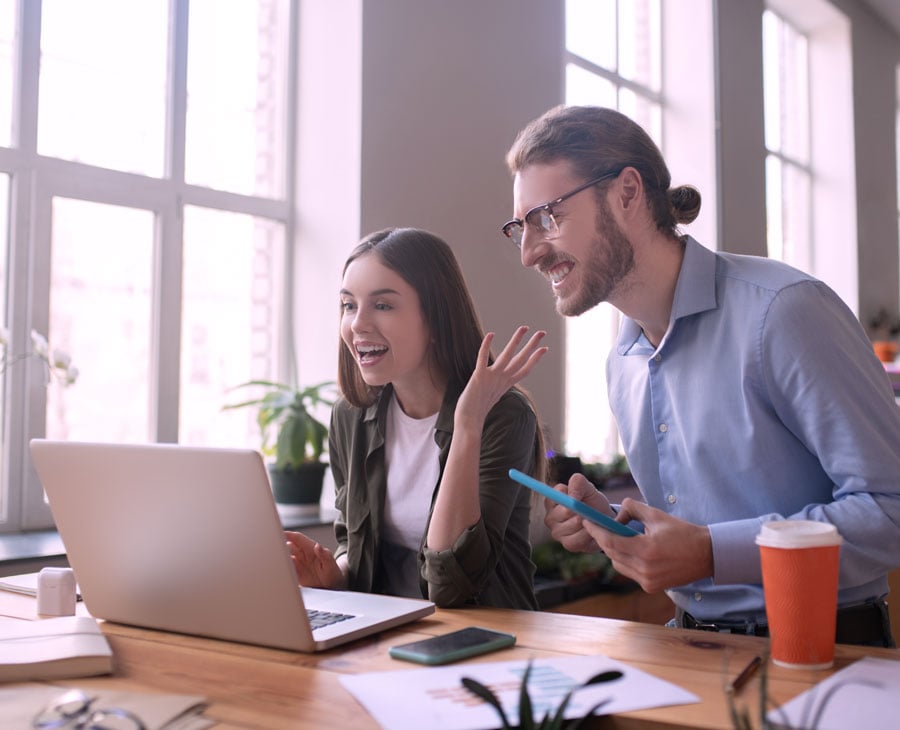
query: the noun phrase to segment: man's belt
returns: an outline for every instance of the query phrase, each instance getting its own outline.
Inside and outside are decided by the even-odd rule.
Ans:
[[[836,643],[850,644],[894,646],[891,630],[887,603],[882,599],[855,606],[838,609],[836,627]],[[749,622],[741,623],[700,620],[678,608],[676,616],[677,625],[683,628],[768,637],[768,625]]]

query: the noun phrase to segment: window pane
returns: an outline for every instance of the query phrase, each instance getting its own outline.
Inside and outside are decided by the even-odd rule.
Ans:
[[[768,228],[768,252],[770,257],[779,259],[807,272],[812,272],[813,263],[811,232],[811,178],[806,171],[770,155],[766,163],[767,216]]]
[[[151,435],[149,417],[154,223],[154,215],[147,211],[59,198],[53,201],[50,318],[49,344],[68,353],[79,372],[78,381],[67,389],[51,382],[47,402],[47,434],[50,438],[131,442],[147,441]]]
[[[617,3],[567,0],[566,30],[567,50],[592,61],[610,72],[609,79],[570,62],[566,64],[566,103],[597,105],[618,109],[643,127],[660,147],[662,140],[662,107],[658,102],[622,85],[625,80],[634,81],[652,91],[661,91],[661,20],[659,0],[629,0]],[[618,310],[606,303],[602,303],[577,318],[566,318],[566,404],[565,451],[586,460],[607,460],[622,451],[615,423],[610,412],[602,365],[615,341],[619,322]],[[617,27],[614,37],[608,34]]]
[[[5,174],[0,174],[0,324],[6,324],[6,313],[8,270],[8,247],[9,225],[9,189],[10,177]]]
[[[596,105],[616,108],[616,87],[611,81],[583,69],[571,63],[566,65],[566,103],[572,105]]]
[[[9,199],[9,176],[0,173],[0,323],[6,331],[8,326],[6,312],[8,272],[8,263]],[[5,515],[7,511],[7,499],[6,484],[2,481],[6,472],[5,466],[6,442],[5,417],[0,417],[0,515]],[[6,404],[5,399],[6,387],[5,378],[6,366],[0,366],[0,416],[6,413]],[[0,344],[0,361],[6,362],[5,358],[14,355],[6,346]]]
[[[15,33],[16,3],[11,0],[4,0],[0,5],[0,146],[11,147],[11,123],[13,92],[13,65]]]
[[[785,22],[781,39],[781,73],[784,81],[781,90],[783,96],[781,106],[782,112],[781,125],[782,129],[783,153],[791,159],[804,164],[809,163],[809,95],[807,39]]]
[[[657,0],[631,0],[619,3],[619,73],[622,77],[639,83],[654,91],[659,91],[661,84],[661,45],[660,12]]]
[[[579,456],[585,461],[604,461],[622,450],[618,447],[618,435],[609,406],[604,364],[617,334],[619,319],[617,310],[608,303],[602,303],[578,317],[565,318],[566,338],[566,425],[565,453]]]
[[[620,88],[618,109],[642,127],[651,137],[658,146],[662,147],[662,110],[659,104],[628,89]]]
[[[184,287],[181,364],[180,442],[199,445],[259,447],[260,439],[253,409],[222,412],[224,405],[253,397],[253,391],[228,392],[234,386],[251,379],[275,379],[277,375],[283,300],[282,294],[284,229],[280,223],[244,215],[186,206],[184,233]]]
[[[763,65],[764,99],[765,142],[767,149],[780,153],[782,146],[780,121],[783,116],[781,105],[782,96],[780,74],[779,36],[781,21],[772,11],[766,10],[763,15]]]
[[[185,178],[189,183],[240,193],[280,198],[284,196],[286,80],[289,3],[285,0],[192,0],[190,4]]]
[[[770,11],[766,11],[763,18],[764,89],[765,136],[767,148],[802,164],[807,164],[810,160],[808,50],[808,40],[787,23]]]
[[[784,247],[782,260],[804,271],[812,273],[813,269],[810,215],[811,217],[811,183],[809,173],[791,164],[784,164],[782,172],[782,189],[784,198],[782,215],[783,220]]]
[[[41,154],[75,160],[103,167],[161,177],[164,169],[164,153],[166,96],[168,3],[157,0],[78,0],[44,0],[42,16],[38,149]]]
[[[784,237],[782,204],[783,200],[782,181],[782,165],[781,160],[773,155],[768,155],[766,159],[766,203],[767,225],[767,252],[769,257],[779,260],[784,261]]]
[[[565,10],[566,14],[566,46],[567,50],[595,64],[611,71],[616,71],[616,0],[566,0]]]

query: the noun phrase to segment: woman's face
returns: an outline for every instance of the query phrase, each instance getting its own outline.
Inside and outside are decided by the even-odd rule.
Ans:
[[[353,261],[345,270],[340,294],[341,306],[341,338],[355,358],[363,379],[369,386],[381,386],[392,382],[396,390],[418,390],[423,387],[433,387],[432,364],[429,354],[430,333],[422,311],[418,294],[399,274],[384,265],[376,253],[368,253]]]

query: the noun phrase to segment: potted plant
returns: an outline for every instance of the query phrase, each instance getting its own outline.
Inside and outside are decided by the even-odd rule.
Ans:
[[[896,359],[898,352],[897,336],[900,335],[900,315],[891,315],[886,308],[882,308],[869,321],[869,333],[876,355],[884,362],[891,363]]]
[[[251,380],[234,388],[264,388],[262,396],[225,406],[225,410],[253,407],[257,409],[257,420],[262,438],[261,453],[275,459],[267,465],[276,502],[281,504],[304,505],[317,505],[321,497],[324,476],[327,463],[322,459],[327,447],[327,426],[312,413],[317,407],[334,405],[330,392],[335,382],[327,381],[303,388],[266,380]]]

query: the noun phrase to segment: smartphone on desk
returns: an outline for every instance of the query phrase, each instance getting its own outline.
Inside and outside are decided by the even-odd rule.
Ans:
[[[394,658],[429,665],[436,665],[450,663],[504,648],[514,646],[516,639],[515,635],[477,627],[468,627],[455,631],[426,639],[390,647],[389,654]]]

